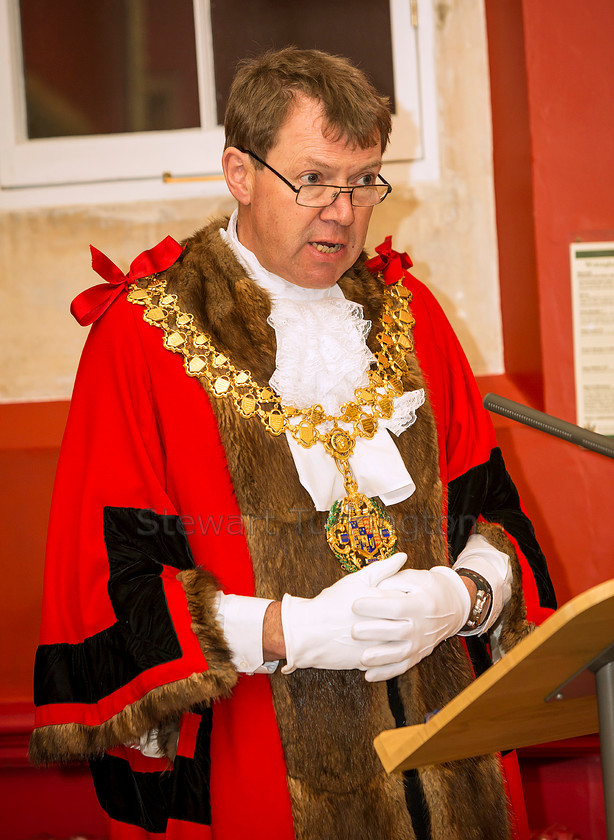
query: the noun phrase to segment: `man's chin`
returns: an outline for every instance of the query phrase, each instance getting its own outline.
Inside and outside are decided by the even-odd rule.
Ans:
[[[330,266],[324,271],[321,266],[307,267],[304,272],[299,275],[295,275],[288,281],[305,288],[320,289],[324,289],[333,287],[348,269],[344,266]]]
[[[344,274],[352,267],[354,260],[348,259],[348,255],[346,251],[341,260],[338,255],[331,255],[332,258],[326,259],[321,259],[319,255],[314,259],[313,258],[306,261],[304,272],[290,281],[298,285],[309,288],[329,288],[335,285]]]
[[[310,277],[306,276],[302,278],[286,278],[289,282],[302,288],[321,289],[326,289],[335,286],[342,275],[336,278],[317,278],[312,276]]]

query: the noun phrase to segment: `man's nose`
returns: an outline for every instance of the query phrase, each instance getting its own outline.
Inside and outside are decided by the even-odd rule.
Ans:
[[[347,226],[352,224],[354,220],[354,207],[351,201],[351,191],[340,191],[333,202],[333,203],[323,208],[320,213],[321,218],[326,221],[335,221],[342,225]]]

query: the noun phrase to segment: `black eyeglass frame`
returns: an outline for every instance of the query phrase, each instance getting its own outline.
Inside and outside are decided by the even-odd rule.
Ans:
[[[388,182],[378,172],[377,176],[387,188],[387,190],[375,205],[355,205],[353,199],[355,190],[367,189],[375,185],[359,185],[352,187],[344,187],[339,185],[325,184],[319,184],[315,185],[304,184],[297,188],[280,173],[253,152],[244,148],[239,148],[240,152],[247,154],[267,168],[288,186],[296,195],[296,202],[299,206],[312,207],[324,207],[331,206],[336,200],[341,193],[349,193],[352,206],[363,207],[372,207],[382,203],[392,190],[392,185]],[[330,203],[323,205],[307,205],[299,204],[298,198],[301,190],[308,186],[331,187],[339,191],[335,196]]]

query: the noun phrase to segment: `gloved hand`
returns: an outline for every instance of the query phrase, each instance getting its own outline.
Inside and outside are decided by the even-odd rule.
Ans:
[[[362,569],[343,577],[311,600],[285,594],[282,600],[281,615],[285,640],[287,664],[281,669],[284,674],[292,673],[297,668],[314,668],[340,670],[349,669],[366,670],[367,665],[361,663],[361,657],[372,641],[362,642],[352,637],[352,626],[357,619],[352,607],[357,598],[363,598],[370,602],[382,598],[387,594],[377,588],[384,580],[398,572],[407,560],[407,554],[397,553],[386,559],[374,562]],[[371,622],[360,622],[366,625]]]
[[[470,597],[465,585],[458,574],[448,567],[436,566],[429,570],[405,570],[383,580],[379,585],[379,597],[362,597],[354,602],[354,613],[369,620],[356,622],[351,633],[355,639],[372,645],[367,647],[361,659],[361,667],[366,665],[365,679],[371,682],[389,679],[405,672],[430,653],[443,640],[457,633],[467,621],[471,607]]]

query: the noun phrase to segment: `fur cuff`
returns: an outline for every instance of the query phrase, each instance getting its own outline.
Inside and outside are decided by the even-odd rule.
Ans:
[[[98,726],[90,726],[74,723],[45,726],[35,729],[30,740],[29,759],[35,766],[83,760],[93,758],[118,745],[138,742],[141,735],[149,730],[160,728],[161,722],[173,718],[201,703],[208,703],[217,698],[228,694],[234,683],[234,672],[230,669],[230,675],[216,673],[211,669],[203,673],[193,674],[188,678],[153,689],[142,698]]]
[[[515,644],[532,631],[533,627],[527,620],[526,609],[522,586],[522,571],[513,545],[507,536],[502,526],[495,523],[478,522],[475,528],[475,532],[484,536],[493,547],[509,556],[511,564],[513,577],[511,598],[504,607],[498,620],[492,629],[496,632],[499,647],[502,654],[507,653]]]
[[[216,618],[217,610],[217,593],[220,588],[212,575],[200,568],[181,571],[177,576],[183,585],[193,622],[192,629],[196,636],[210,669],[223,673],[229,684],[229,690],[236,683],[237,675],[231,660],[232,655],[227,643],[222,629]]]
[[[74,723],[45,726],[35,729],[30,740],[29,758],[34,765],[43,765],[90,759],[118,745],[138,742],[142,734],[152,729],[166,730],[167,726],[198,704],[209,704],[216,699],[229,696],[238,679],[221,629],[215,619],[215,598],[217,586],[212,576],[202,569],[183,571],[178,576],[184,587],[193,624],[192,628],[197,637],[208,664],[208,670],[154,689],[99,726],[90,726]],[[173,758],[173,738],[169,738],[165,750],[167,757]]]

